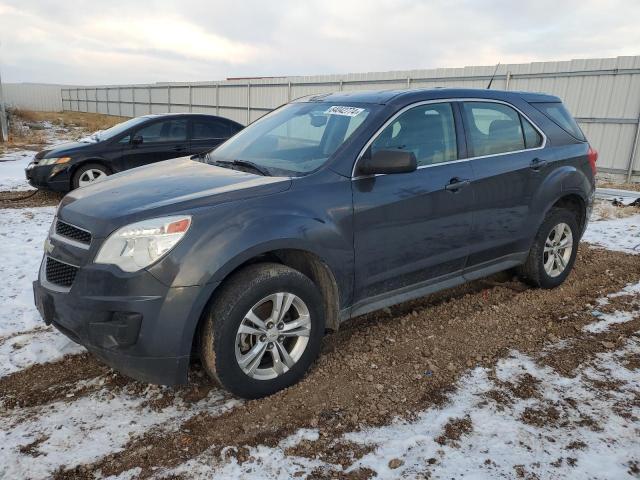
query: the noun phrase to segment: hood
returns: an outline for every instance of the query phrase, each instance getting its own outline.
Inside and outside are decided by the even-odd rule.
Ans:
[[[36,154],[35,159],[38,160],[45,158],[57,157],[62,156],[69,155],[79,150],[84,149],[93,144],[88,143],[84,142],[69,142],[55,145],[48,149],[40,151]]]
[[[156,163],[111,176],[101,182],[74,190],[63,198],[58,213],[61,219],[91,231],[95,237],[103,237],[123,225],[139,220],[177,213],[196,208],[213,206],[223,203],[286,191],[292,183],[288,177],[267,177],[210,165],[185,157]]]

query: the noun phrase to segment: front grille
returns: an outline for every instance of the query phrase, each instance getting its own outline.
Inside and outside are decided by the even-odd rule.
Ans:
[[[46,277],[47,281],[53,284],[65,287],[71,287],[75,278],[78,268],[74,266],[58,261],[47,256],[46,263]]]
[[[64,222],[57,219],[56,226],[56,234],[70,239],[83,244],[90,245],[92,237],[90,232],[86,231]]]

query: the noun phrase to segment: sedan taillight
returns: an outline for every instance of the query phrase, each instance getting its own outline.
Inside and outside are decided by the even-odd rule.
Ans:
[[[589,163],[592,170],[594,176],[596,175],[597,171],[596,163],[598,158],[598,152],[593,147],[589,146],[588,155],[587,153]]]

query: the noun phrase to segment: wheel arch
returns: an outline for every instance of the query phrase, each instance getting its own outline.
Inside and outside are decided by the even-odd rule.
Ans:
[[[537,219],[531,226],[530,236],[534,235],[552,208],[560,207],[568,209],[576,214],[578,223],[582,232],[586,226],[589,202],[588,193],[592,187],[588,179],[583,172],[573,166],[566,165],[556,169],[545,178],[535,195],[534,211]]]
[[[315,252],[299,246],[292,246],[288,245],[275,248],[262,248],[257,251],[252,251],[250,256],[240,256],[228,262],[223,269],[224,273],[216,275],[213,290],[204,294],[209,296],[204,303],[197,318],[197,322],[192,322],[191,342],[192,346],[192,353],[197,351],[201,327],[206,318],[207,312],[219,292],[221,287],[230,276],[249,265],[269,262],[282,264],[299,271],[311,279],[320,291],[323,301],[326,329],[330,331],[337,331],[340,323],[340,289],[334,273],[328,263]]]
[[[99,157],[90,157],[92,158],[83,159],[71,165],[69,169],[69,185],[70,189],[73,189],[73,183],[75,175],[78,169],[88,164],[98,164],[104,167],[111,174],[115,173],[115,172],[108,162],[103,159]]]

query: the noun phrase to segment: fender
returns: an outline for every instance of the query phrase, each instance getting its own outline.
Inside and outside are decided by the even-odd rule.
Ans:
[[[71,180],[76,170],[85,164],[90,163],[95,163],[99,164],[104,167],[113,174],[117,173],[108,162],[106,162],[104,158],[94,157],[92,158],[88,158],[80,160],[77,162],[70,165],[66,170],[70,177]]]
[[[342,300],[349,301],[352,292],[354,260],[351,223],[351,209],[324,209],[326,202],[318,201],[319,208],[303,205],[299,200],[293,209],[289,199],[280,198],[284,196],[300,197],[299,193],[289,191],[282,194],[219,205],[194,216],[192,227],[188,233],[195,241],[181,243],[162,261],[149,268],[149,272],[166,285],[173,287],[202,286],[223,281],[236,268],[251,259],[275,250],[288,249],[300,250],[313,254],[326,264],[333,274]],[[344,200],[334,198],[338,204]]]
[[[570,165],[563,165],[556,168],[544,179],[534,197],[531,208],[531,214],[532,220],[527,233],[532,242],[534,237],[547,214],[556,202],[565,196],[574,194],[580,197],[586,208],[591,203],[587,193],[593,190],[590,181],[584,173],[574,166]]]
[[[351,275],[340,275],[341,269],[338,268],[338,257],[344,258],[342,269],[353,270],[353,261],[352,250],[342,255],[337,255],[317,247],[316,243],[308,238],[282,237],[264,240],[247,248],[243,246],[256,239],[256,228],[247,228],[240,237],[234,236],[233,231],[213,239],[212,249],[202,249],[200,257],[202,268],[200,272],[202,284],[198,286],[184,287],[174,286],[181,274],[177,276],[171,291],[197,290],[197,294],[191,304],[185,321],[181,323],[176,334],[179,339],[179,355],[186,355],[190,353],[197,328],[211,298],[227,276],[244,263],[251,259],[275,250],[290,249],[299,250],[313,254],[329,267],[337,286],[340,303],[351,301],[352,283],[353,279]],[[295,219],[289,218],[291,229],[316,235],[312,232],[314,219],[299,217]],[[224,245],[222,250],[217,250],[216,245]],[[280,226],[285,218],[279,216]],[[272,222],[276,217],[263,219]],[[229,245],[236,246],[233,250],[228,249]],[[338,310],[342,309],[345,305],[338,305]],[[222,252],[231,254],[223,257]],[[326,227],[321,231],[326,235]]]

